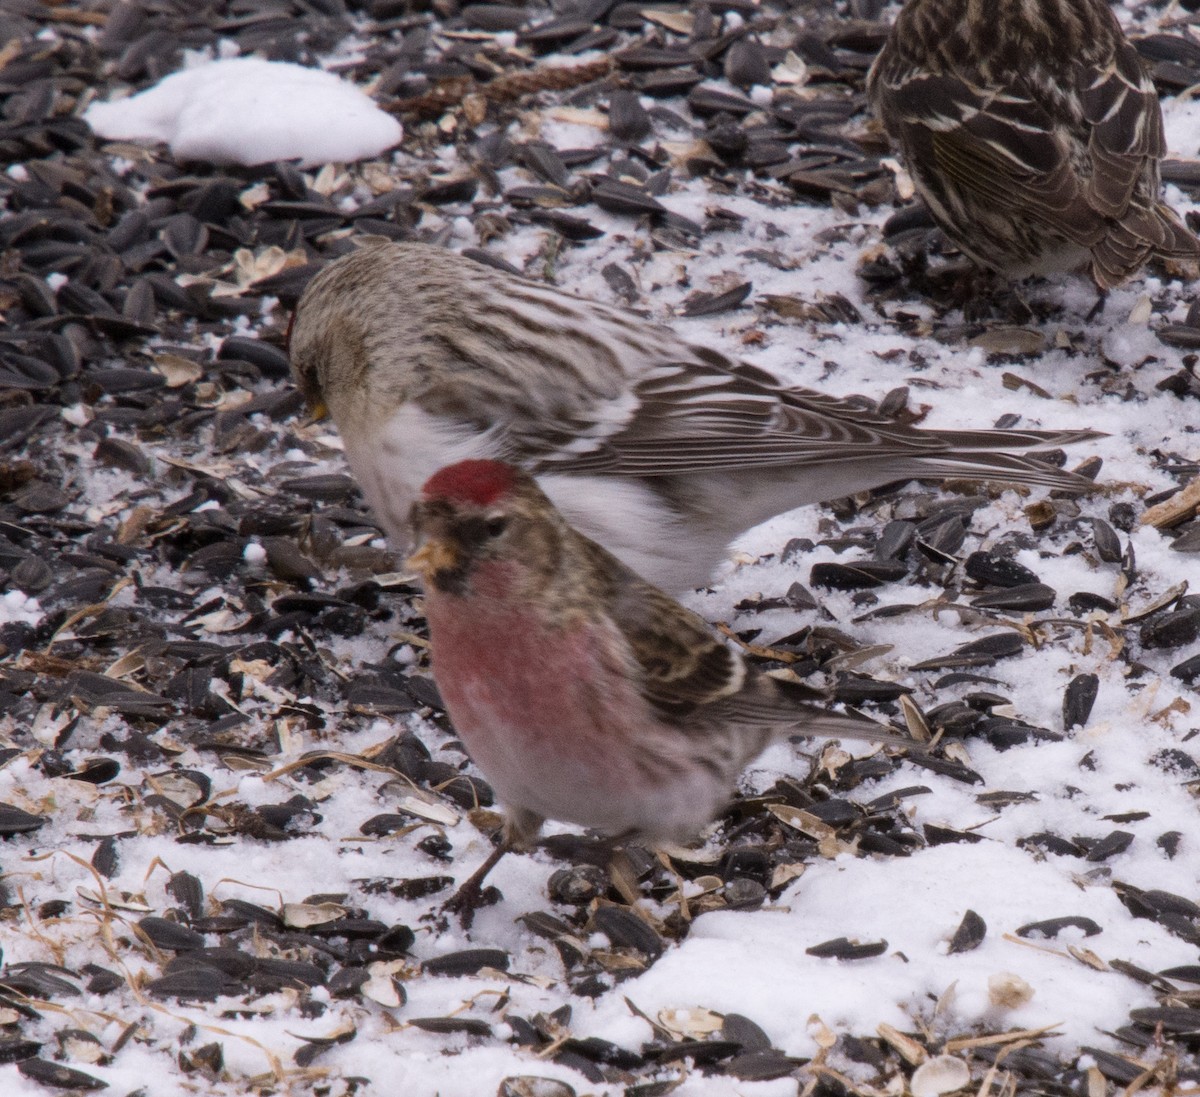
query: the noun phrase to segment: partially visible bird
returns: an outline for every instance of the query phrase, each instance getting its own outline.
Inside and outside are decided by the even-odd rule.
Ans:
[[[868,411],[858,402],[782,385],[764,371],[684,340],[668,329],[636,315],[509,275],[435,246],[406,243],[367,246],[334,261],[308,284],[293,318],[289,347],[295,381],[314,410],[327,408],[337,424],[349,463],[380,523],[402,549],[410,542],[409,511],[424,481],[437,469],[465,458],[505,459],[528,470],[569,521],[656,585],[678,592],[705,583],[735,536],[782,511],[910,478],[978,478],[1084,490],[1090,483],[1020,452],[1096,438],[1092,431],[920,430]]]
[[[409,562],[422,575],[434,677],[456,732],[506,808],[506,838],[514,846],[532,842],[545,818],[566,821],[616,836],[634,833],[652,840],[683,840],[695,836],[724,808],[743,769],[775,739],[791,736],[838,736],[902,742],[889,729],[862,718],[831,713],[811,706],[812,690],[759,673],[711,633],[705,622],[571,527],[527,473],[494,460],[466,460],[439,471],[426,483],[412,514],[418,547]]]
[[[948,238],[976,263],[1013,278],[1086,268],[1101,291],[1126,281],[1152,257],[1200,261],[1200,243],[1160,197],[1160,161],[1165,152],[1161,109],[1150,75],[1105,0],[907,0],[869,74],[867,90],[884,127],[898,145],[918,191]]]

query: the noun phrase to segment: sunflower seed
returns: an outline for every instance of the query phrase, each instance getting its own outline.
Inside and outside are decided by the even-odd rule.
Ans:
[[[501,971],[507,971],[510,962],[508,954],[499,949],[479,948],[458,951],[427,960],[422,965],[427,973],[441,975],[466,976],[473,975],[486,968],[490,968]]]
[[[1020,927],[1014,932],[1021,938],[1039,937],[1045,939],[1054,939],[1063,930],[1068,928],[1082,930],[1089,937],[1101,933],[1102,929],[1094,920],[1081,916],[1065,916],[1027,924]]]
[[[872,958],[883,954],[888,948],[887,941],[867,942],[856,942],[842,936],[805,949],[808,955],[824,958],[834,958],[840,960],[855,960]]]
[[[1076,726],[1082,727],[1086,725],[1099,691],[1099,677],[1094,674],[1079,674],[1072,679],[1065,692],[1063,702],[1063,727],[1068,730]]]
[[[108,1083],[76,1069],[35,1057],[21,1059],[17,1064],[17,1069],[22,1075],[51,1088],[64,1089],[79,1091],[93,1091],[108,1088]]]
[[[948,952],[952,954],[972,951],[982,943],[986,935],[987,927],[982,917],[972,910],[967,910],[949,945]]]

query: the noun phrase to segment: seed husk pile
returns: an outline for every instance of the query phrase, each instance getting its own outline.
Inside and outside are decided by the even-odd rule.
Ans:
[[[454,243],[485,261],[574,287],[593,255],[610,300],[736,332],[747,351],[774,339],[808,339],[830,361],[859,338],[894,335],[912,379],[875,386],[883,411],[919,422],[940,382],[928,359],[947,346],[1003,374],[1003,392],[1052,401],[1051,354],[1095,358],[1091,389],[1133,408],[1155,398],[1195,405],[1200,313],[1176,281],[1149,290],[1155,336],[1136,361],[1108,357],[1102,339],[1051,294],[959,305],[947,245],[919,207],[880,216],[904,197],[885,142],[865,111],[863,78],[888,29],[882,3],[760,5],[738,0],[649,7],[601,0],[557,7],[395,2],[97,3],[80,7],[8,0],[0,15],[0,567],[6,608],[0,630],[0,1069],[51,1090],[117,1089],[148,1055],[183,1091],[352,1093],[375,1068],[355,1050],[374,1041],[455,1056],[475,1048],[513,1048],[524,1069],[500,1082],[500,1094],[666,1093],[692,1075],[759,1081],[795,1076],[807,1092],[948,1092],[989,1079],[1015,1090],[1075,1094],[1197,1082],[1198,965],[1169,963],[1153,971],[1103,949],[1105,923],[1087,905],[1000,927],[968,909],[944,927],[949,952],[966,957],[1004,933],[1149,993],[1099,1046],[1063,1047],[1050,1033],[1002,1024],[964,1032],[920,1017],[904,1030],[822,1032],[815,1057],[787,1054],[767,1018],[705,1008],[642,1015],[649,1037],[628,1046],[581,1034],[586,1003],[619,994],[686,942],[702,914],[755,912],[785,904],[808,867],[842,857],[885,862],[996,839],[918,810],[925,797],[960,796],[1001,821],[1038,800],[1038,749],[1071,743],[1081,784],[1104,763],[1105,696],[1123,689],[1158,726],[1184,726],[1200,671],[1200,602],[1184,578],[1200,546],[1195,447],[1162,445],[1139,454],[1147,480],[1086,498],[1005,496],[987,484],[889,488],[827,506],[809,531],[740,566],[765,586],[732,602],[720,588],[702,602],[763,665],[811,681],[922,742],[921,752],[813,750],[776,779],[750,780],[701,848],[663,852],[554,834],[534,865],[546,883],[502,943],[458,933],[440,912],[461,864],[500,823],[489,787],[457,745],[427,668],[419,600],[342,466],[331,426],[307,422],[283,348],[289,311],[316,270],[366,236]],[[304,171],[287,162],[250,168],[174,162],[163,147],[97,142],[80,116],[92,99],[140,89],[220,43],[305,65],[327,60],[405,122],[406,138],[394,159]],[[1129,915],[1200,946],[1200,895],[1182,878],[1177,893],[1124,881],[1129,854],[1186,855],[1192,836],[1157,821],[1154,798],[1133,785],[1102,818],[1081,803],[1068,824],[1014,837],[1031,862],[1056,858]],[[805,261],[781,227],[802,207],[829,216],[807,257],[840,248],[859,265],[861,300],[819,289],[762,290],[737,267],[711,277],[702,260],[737,238],[736,262],[761,273],[798,271]],[[1144,4],[1136,43],[1166,94],[1200,84],[1188,4],[1170,27]],[[856,972],[895,953],[895,942],[859,933],[849,913],[844,935],[806,940],[806,953]],[[271,869],[322,847],[365,867],[285,893]],[[1144,763],[1182,788],[1200,785],[1198,751],[1183,732]],[[1023,668],[1036,658],[1062,659],[1061,689],[1049,711],[1030,698]],[[1022,789],[992,787],[987,759],[1025,751],[1033,776]],[[1177,554],[1180,578],[1139,563],[1135,544],[1148,528]],[[282,1018],[291,1037],[246,1066],[256,1019]],[[1200,197],[1200,170],[1182,159],[1164,165],[1164,179]],[[896,660],[910,632],[950,623],[918,658]],[[413,1010],[438,986],[462,987],[459,1008]],[[1103,484],[1105,472],[1085,453],[1061,457]],[[665,285],[650,260],[667,255],[678,273]],[[705,195],[688,216],[673,209],[682,192]],[[389,849],[421,872],[386,872]],[[1006,983],[996,1001],[1018,1003],[1028,988]],[[1001,405],[987,413],[1003,427],[1020,414]],[[1081,560],[1092,582],[1064,587]]]

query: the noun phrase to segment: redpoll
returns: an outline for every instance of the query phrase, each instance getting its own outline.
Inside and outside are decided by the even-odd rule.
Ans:
[[[340,431],[348,460],[380,523],[402,548],[409,543],[409,512],[422,484],[436,469],[466,458],[502,458],[529,470],[570,522],[655,584],[677,592],[707,581],[733,537],[779,512],[909,478],[973,477],[1072,488],[1087,482],[1026,456],[1001,451],[1056,446],[1096,436],[1089,431],[934,431],[917,429],[866,411],[860,404],[804,389],[786,389],[761,370],[684,341],[669,330],[629,312],[582,299],[500,272],[434,246],[408,243],[365,247],[330,264],[308,285],[295,314],[289,348],[296,380],[313,409],[328,407]]]
[[[899,146],[918,191],[948,238],[975,262],[1014,278],[1087,267],[1101,290],[1126,281],[1153,256],[1200,260],[1200,243],[1160,199],[1159,162],[1165,151],[1160,105],[1150,76],[1104,0],[907,0],[868,77],[868,91],[884,127]]]
[[[693,836],[722,810],[742,769],[777,738],[799,734],[896,740],[886,728],[863,719],[828,713],[795,700],[809,690],[759,673],[712,635],[703,620],[642,579],[593,541],[574,531],[528,474],[498,461],[467,460],[441,470],[428,481],[412,515],[419,548],[408,562],[422,574],[435,680],[452,721],[470,755],[507,807],[506,834],[512,844],[528,844],[547,817],[619,835],[633,832],[649,838],[681,840]]]

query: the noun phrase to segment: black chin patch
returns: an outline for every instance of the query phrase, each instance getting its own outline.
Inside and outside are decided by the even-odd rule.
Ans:
[[[441,593],[458,596],[465,595],[467,588],[466,576],[467,572],[465,568],[459,567],[447,569],[440,569],[433,574],[430,581],[432,586]]]

